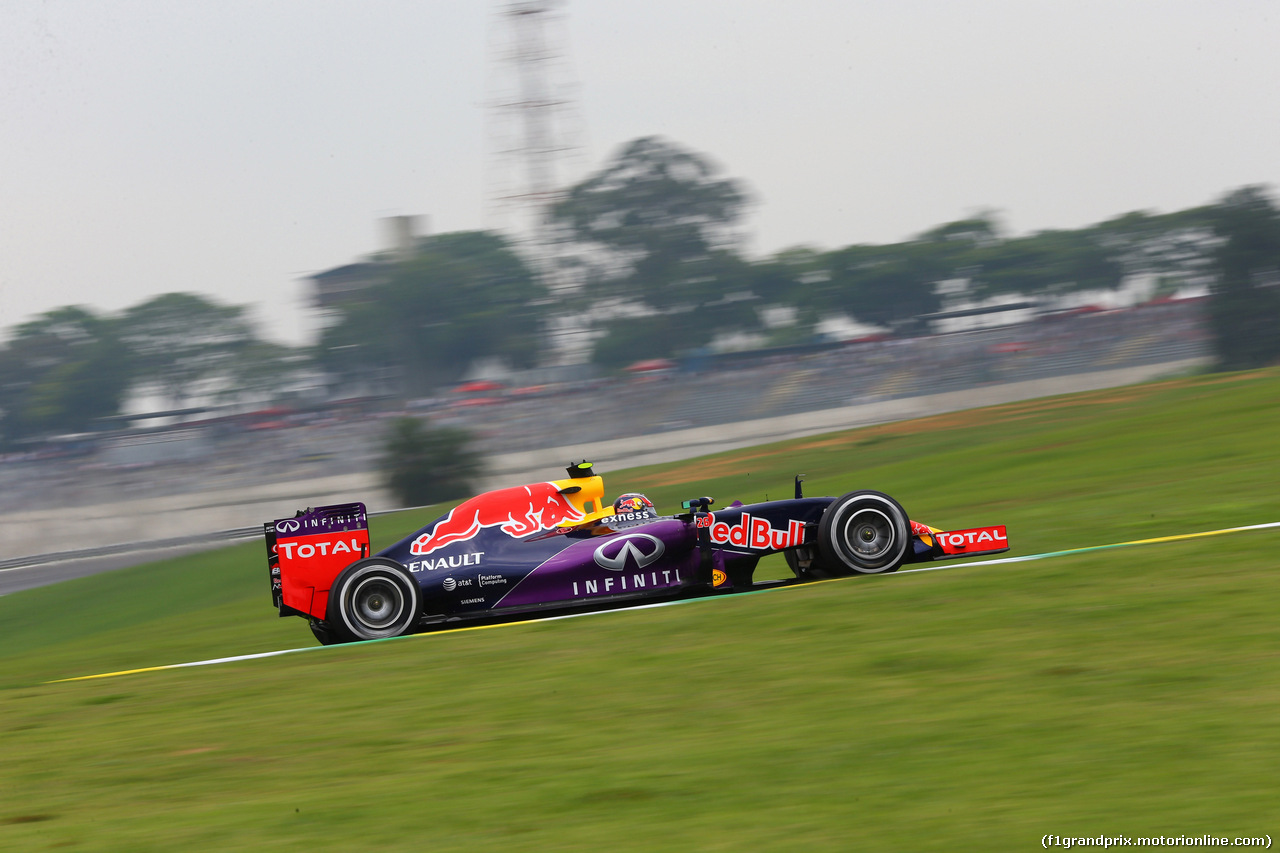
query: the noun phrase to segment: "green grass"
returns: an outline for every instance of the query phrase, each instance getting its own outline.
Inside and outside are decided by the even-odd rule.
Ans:
[[[1032,849],[1043,835],[1276,835],[1280,773],[1280,587],[1276,556],[1280,531],[1273,530],[997,566],[835,582],[661,609],[407,639],[241,663],[53,685],[49,679],[311,644],[303,622],[273,617],[259,542],[0,598],[0,850],[650,849],[667,850]],[[701,493],[746,500],[789,495],[791,474],[805,471],[809,495],[877,487],[900,498],[914,517],[942,527],[1008,523],[1015,555],[1280,520],[1280,371],[1181,380],[880,427],[606,476],[610,491],[645,490],[664,510]],[[424,517],[377,519],[374,544],[385,544],[423,523]]]

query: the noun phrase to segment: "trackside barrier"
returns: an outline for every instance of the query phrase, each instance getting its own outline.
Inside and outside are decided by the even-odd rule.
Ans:
[[[150,551],[252,539],[263,536],[263,525],[250,526],[187,536],[95,547],[86,549],[63,551],[0,560],[0,571],[32,567],[61,562],[127,553]],[[368,516],[379,516],[419,509],[426,509],[431,505],[368,512]]]

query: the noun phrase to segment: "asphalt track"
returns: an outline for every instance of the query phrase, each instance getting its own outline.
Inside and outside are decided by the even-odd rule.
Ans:
[[[492,629],[525,624],[658,608],[775,592],[827,583],[844,582],[854,578],[839,578],[788,586],[699,598],[657,603],[616,609],[536,618],[493,624],[457,628],[335,646],[313,646],[173,664],[160,665],[120,671],[52,680],[44,683],[49,684],[107,678],[150,672],[238,662],[327,649],[349,648],[354,646],[438,637],[447,634]],[[1280,521],[1208,531],[1152,538],[1027,555],[978,561],[961,562],[903,570],[883,576],[889,578],[908,574],[1028,562],[1106,550],[1156,544],[1259,530],[1280,528]]]
[[[116,544],[91,548],[27,556],[0,560],[0,596],[15,592],[146,563],[178,559],[191,554],[222,547],[232,542],[259,539],[262,535],[261,524],[248,527],[238,528],[152,541]],[[372,517],[426,507],[407,507],[402,509],[376,511],[367,514]]]
[[[127,568],[147,562],[177,559],[197,552],[225,546],[226,541],[213,541],[200,545],[193,545],[135,551],[62,560],[57,562],[42,562],[26,565],[0,566],[0,596],[104,572]]]

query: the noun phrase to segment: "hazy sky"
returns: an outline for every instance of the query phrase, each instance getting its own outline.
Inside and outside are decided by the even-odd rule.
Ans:
[[[1078,226],[1133,209],[1171,210],[1202,203],[1246,182],[1280,185],[1280,5],[1273,0],[1054,2],[793,0],[787,4],[713,0],[650,0],[644,3],[569,3],[568,44],[590,168],[630,138],[658,133],[711,156],[752,189],[756,203],[746,225],[755,254],[803,243],[823,247],[896,240],[981,208],[997,208],[1016,231]],[[477,228],[484,224],[487,54],[495,2],[355,0],[3,0],[0,4],[0,328],[49,308],[77,302],[115,311],[162,291],[190,290],[257,307],[270,335],[290,341],[304,334],[301,276],[357,259],[382,245],[378,216],[427,213],[433,232]]]

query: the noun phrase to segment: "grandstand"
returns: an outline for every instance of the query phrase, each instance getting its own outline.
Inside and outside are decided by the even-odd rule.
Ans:
[[[1074,314],[1011,326],[913,338],[863,342],[805,353],[761,354],[754,358],[739,357],[718,369],[640,378],[621,378],[582,389],[567,388],[554,397],[514,398],[498,407],[437,411],[436,419],[474,429],[486,451],[499,452],[540,449],[550,441],[562,445],[693,427],[700,427],[1004,383],[1208,357],[1209,347],[1198,305],[1183,303],[1108,312]]]
[[[521,452],[743,421],[993,385],[1127,367],[1206,359],[1210,354],[1201,301],[1190,300],[1108,312],[1076,312],[1003,327],[910,338],[858,342],[819,348],[735,355],[694,370],[678,369],[548,385],[531,394],[493,392],[482,405],[462,405],[446,396],[409,409],[387,400],[379,408],[343,409],[275,423],[271,429],[231,428],[224,422],[199,443],[201,457],[141,465],[113,464],[107,441],[97,453],[71,458],[45,459],[14,455],[0,462],[0,513],[43,508],[90,506],[135,498],[203,492],[223,492],[270,483],[374,471],[377,465],[385,419],[407,413],[471,430],[485,454]]]

